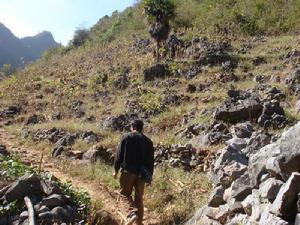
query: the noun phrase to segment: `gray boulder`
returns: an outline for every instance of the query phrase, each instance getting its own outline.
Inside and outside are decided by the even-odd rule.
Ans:
[[[209,218],[210,217],[206,215],[212,215],[217,213],[218,212],[218,208],[212,208],[207,206],[203,206],[205,207],[199,209],[194,215],[191,219],[186,222],[185,225],[221,225],[221,223],[213,219]]]
[[[265,210],[262,214],[259,221],[258,225],[267,225],[265,224],[270,225],[289,225],[290,223],[275,215],[271,213],[267,210]]]
[[[56,207],[49,212],[45,212],[38,215],[39,220],[43,221],[44,224],[52,224],[56,222],[57,223],[62,223],[73,224],[79,216],[75,209],[68,205],[66,206],[60,207],[62,206]]]
[[[237,179],[240,176],[246,171],[248,161],[246,157],[242,152],[235,149],[229,146],[230,147],[223,148],[220,155],[213,166],[210,175],[212,182],[216,185],[221,184],[226,188],[230,186],[233,180]]]
[[[243,201],[247,196],[251,194],[252,190],[252,186],[250,184],[249,176],[246,172],[245,174],[234,181],[233,182],[229,189],[228,188],[225,192],[226,198],[224,195],[224,199],[228,202],[228,201],[233,198],[238,201]]]
[[[261,217],[264,212],[268,212],[269,210],[270,205],[266,203],[262,203],[259,201],[259,202],[257,205],[253,205],[252,209],[252,213],[250,219],[250,220],[252,223],[253,224],[258,224],[259,220],[260,222]]]
[[[249,221],[250,219],[248,215],[242,214],[236,214],[238,215],[234,215],[236,216],[234,217],[227,223],[225,224],[228,225],[241,225],[241,224],[245,225],[249,225]]]
[[[275,99],[272,100],[264,103],[264,105],[262,115],[259,117],[258,122],[259,125],[265,128],[267,128],[271,127],[275,129],[279,128],[283,128],[287,125],[289,121],[287,119],[284,115],[284,110],[280,105],[280,101]]]
[[[263,147],[271,142],[271,135],[267,133],[263,130],[259,131],[257,131],[253,133],[248,143],[247,147],[242,149],[242,152],[248,157],[249,157],[253,154],[254,154],[258,151]]]
[[[300,156],[300,121],[297,124],[288,130],[283,133],[281,138],[278,139],[277,142],[268,145],[264,147],[258,152],[252,155],[249,160],[249,172],[252,185],[258,187],[260,180],[261,176],[267,172],[266,166],[269,159],[269,163],[268,165],[269,169],[272,169],[272,173],[276,173],[276,175],[280,177],[286,181],[292,172],[300,172],[300,166],[299,162]]]
[[[300,193],[300,185],[299,187],[300,179],[300,173],[293,173],[292,174],[288,180],[281,188],[276,198],[273,203],[271,208],[271,212],[278,216],[285,217],[290,217],[290,218],[294,217],[297,213],[297,209],[298,193]]]
[[[41,186],[40,179],[36,174],[31,174],[29,175],[25,175],[12,184],[9,189],[5,192],[4,199],[5,197],[6,202],[10,203],[16,200],[23,199],[25,196],[42,195],[43,193]]]
[[[52,157],[57,157],[61,155],[65,150],[66,152],[66,147],[74,144],[76,139],[77,138],[73,135],[68,134],[66,135],[57,141],[54,148],[52,152]]]
[[[220,120],[233,123],[248,120],[252,118],[257,119],[258,119],[262,112],[263,108],[262,104],[256,99],[255,98],[251,99],[247,99],[242,102],[243,103],[227,105],[223,105],[217,108],[215,112],[214,117],[216,120]]]
[[[219,206],[224,204],[226,203],[223,198],[224,190],[225,189],[221,186],[219,186],[215,188],[211,194],[208,201],[208,206],[213,207],[219,207]]]
[[[41,206],[45,206],[50,209],[54,208],[58,206],[62,206],[66,205],[69,201],[69,197],[68,199],[65,195],[58,194],[54,194],[52,195],[47,197],[43,199],[40,203]]]
[[[92,131],[85,131],[87,132],[83,132],[81,136],[83,137],[81,138],[87,142],[87,143],[91,143],[99,141],[98,140],[98,135]]]
[[[221,224],[225,224],[229,221],[238,213],[244,213],[243,208],[240,202],[234,201],[230,201],[228,204],[219,206],[216,212],[212,211],[210,211],[205,215],[208,217],[221,223]]]
[[[260,204],[259,193],[257,189],[253,189],[252,192],[252,194],[247,196],[247,198],[246,198],[242,201],[242,205],[244,210],[247,215],[251,216],[252,214],[253,207],[254,207]]]
[[[26,125],[32,125],[43,122],[44,120],[45,122],[45,117],[43,115],[39,115],[33,114],[35,115],[31,115],[26,119],[25,124]]]
[[[248,143],[248,139],[244,138],[233,138],[231,139],[227,141],[226,140],[227,145],[234,149],[237,149],[235,150],[240,151],[246,147]]]
[[[267,180],[260,184],[259,188],[260,196],[263,198],[267,199],[271,202],[273,202],[275,199],[281,187],[284,183],[283,182],[272,177],[272,178],[267,179]]]
[[[119,131],[123,131],[125,130],[129,131],[130,126],[130,122],[134,119],[137,119],[137,114],[131,114],[125,113],[127,114],[121,114],[117,116],[112,116],[108,117],[104,120],[102,124],[102,128],[105,130]]]
[[[109,163],[112,163],[114,158],[114,153],[113,155],[112,149],[108,149],[104,147],[101,145],[97,145],[95,146],[94,146],[86,152],[83,155],[82,160],[85,161],[89,162],[94,163],[99,160],[102,160]]]
[[[238,124],[232,127],[232,131],[233,135],[239,138],[250,138],[252,134],[253,130],[253,127],[251,123],[250,122],[246,122],[244,123]]]

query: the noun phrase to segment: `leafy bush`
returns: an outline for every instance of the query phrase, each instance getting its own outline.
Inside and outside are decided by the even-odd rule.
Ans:
[[[150,114],[154,114],[158,113],[162,111],[163,107],[161,103],[161,98],[160,96],[156,94],[151,92],[146,92],[148,93],[143,94],[139,97],[138,102],[143,111]]]
[[[19,177],[24,175],[27,172],[33,172],[33,169],[23,164],[23,163],[16,159],[6,158],[0,156],[0,171],[1,177],[5,178],[6,179],[15,179]]]

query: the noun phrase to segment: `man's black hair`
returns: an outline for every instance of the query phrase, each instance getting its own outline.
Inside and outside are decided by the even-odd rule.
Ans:
[[[142,120],[137,120],[139,119],[135,120],[131,123],[132,128],[137,131],[140,132],[142,132],[144,124]]]

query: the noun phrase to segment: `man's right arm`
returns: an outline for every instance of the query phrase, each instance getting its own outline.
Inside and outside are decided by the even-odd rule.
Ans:
[[[153,175],[154,169],[154,149],[152,141],[150,141],[149,144],[149,156],[148,160],[149,164],[148,165],[151,175]]]

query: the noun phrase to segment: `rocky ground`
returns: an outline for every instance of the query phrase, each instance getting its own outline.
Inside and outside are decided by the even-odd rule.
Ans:
[[[214,189],[210,197],[207,205],[200,209],[195,215],[187,224],[258,224],[262,225],[267,224],[280,224],[284,225],[293,224],[299,224],[299,180],[300,175],[299,160],[299,141],[300,123],[298,123],[287,130],[281,135],[274,137],[267,133],[248,133],[249,137],[235,137],[227,142],[228,145],[223,149],[219,151],[219,155],[210,172],[210,177],[214,184]]]
[[[199,210],[187,224],[295,224],[297,212],[298,190],[296,185],[298,173],[298,137],[300,70],[299,36],[269,37],[252,37],[234,40],[226,39],[210,39],[196,35],[186,40],[185,33],[172,35],[165,46],[164,63],[152,63],[152,51],[153,43],[147,39],[133,39],[127,42],[114,43],[103,49],[97,48],[54,57],[48,62],[30,66],[21,72],[19,76],[10,78],[0,83],[0,117],[4,133],[14,135],[16,144],[29,146],[36,151],[35,164],[41,153],[47,156],[47,163],[68,165],[67,169],[71,173],[75,171],[80,179],[82,175],[76,169],[102,162],[110,166],[113,160],[116,146],[122,134],[126,132],[132,119],[141,118],[145,121],[147,135],[151,136],[155,144],[155,160],[156,168],[174,168],[184,170],[186,178],[190,174],[208,172],[214,188],[207,205]],[[161,209],[172,204],[170,215],[177,209],[174,200],[176,194],[172,193],[171,197],[162,198]],[[172,219],[173,224],[181,224],[191,215],[191,211],[177,220],[177,214]],[[166,192],[169,184],[162,183],[153,195]],[[182,181],[172,183],[175,189],[183,190],[185,186]],[[87,177],[91,180],[95,179],[94,169],[98,166],[93,166]],[[194,187],[187,185],[186,191],[192,193]]]
[[[1,172],[0,201],[1,205],[0,210],[0,224],[6,225],[13,224],[29,224],[29,209],[25,203],[26,197],[34,211],[34,220],[36,224],[50,224],[59,223],[84,224],[87,219],[87,213],[89,209],[89,204],[88,195],[80,195],[69,187],[66,186],[50,174],[40,172],[38,173],[15,159],[9,156],[10,154],[4,145],[0,145],[0,174]]]

